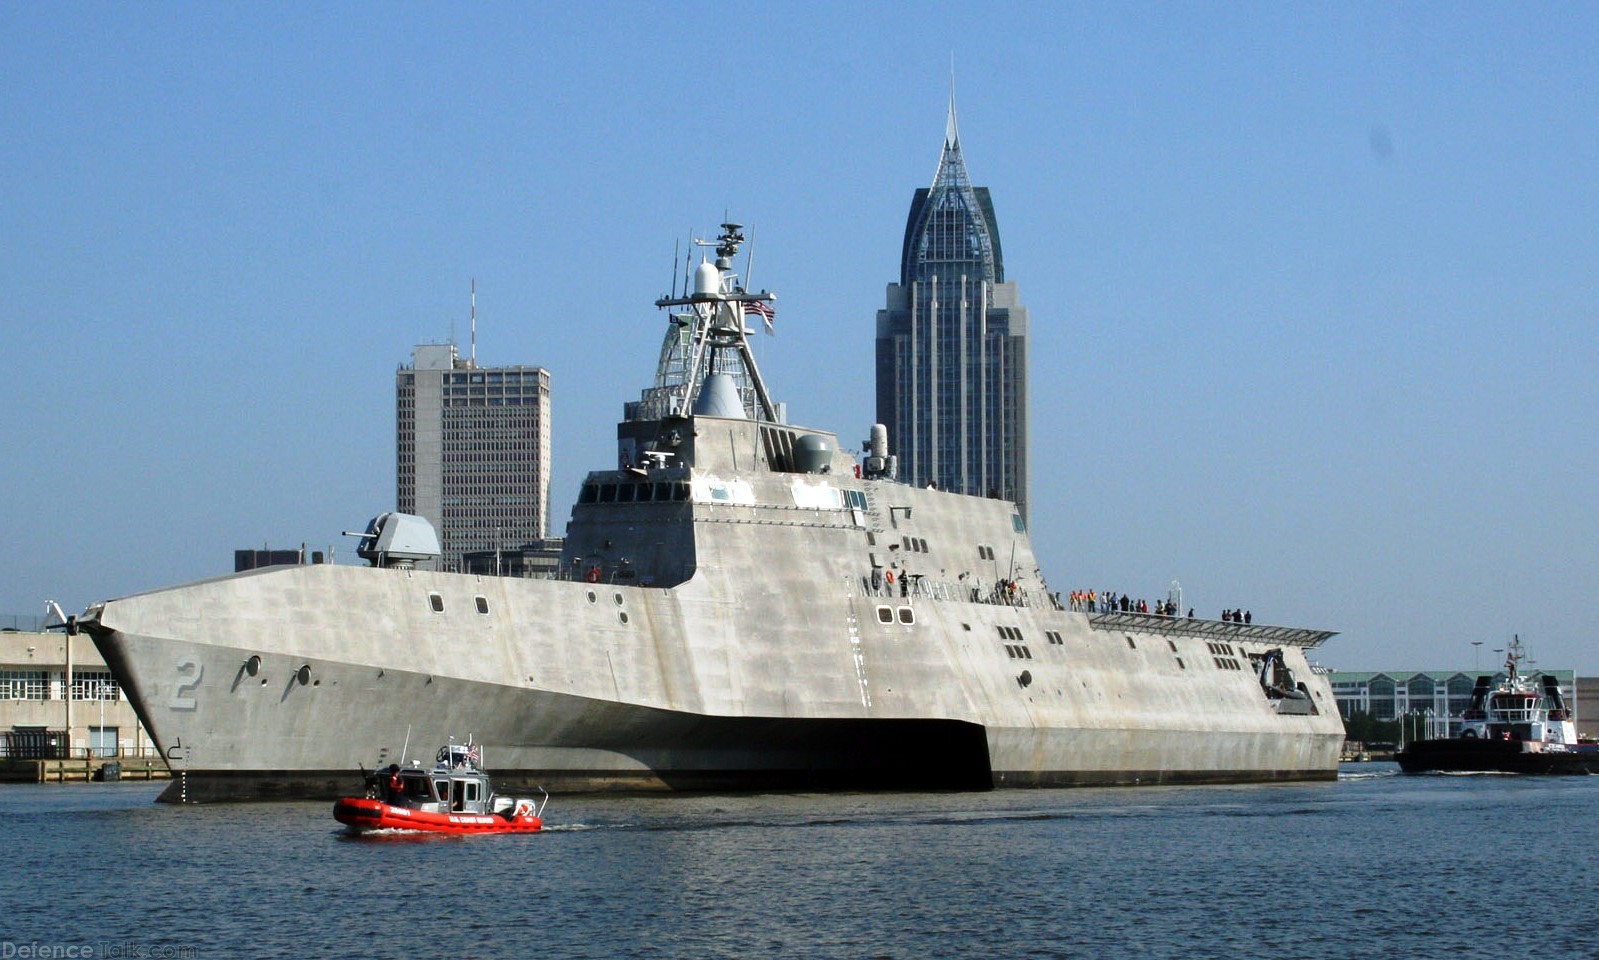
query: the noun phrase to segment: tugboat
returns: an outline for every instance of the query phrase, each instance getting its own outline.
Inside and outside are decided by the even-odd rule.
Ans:
[[[1599,745],[1579,742],[1571,716],[1554,676],[1541,675],[1541,687],[1517,671],[1524,654],[1518,635],[1507,650],[1504,680],[1495,685],[1491,676],[1478,676],[1469,706],[1462,714],[1461,732],[1455,738],[1415,740],[1395,757],[1403,772],[1495,772],[1552,775],[1579,775],[1599,772]]]
[[[481,747],[452,743],[439,750],[433,770],[423,770],[418,763],[405,769],[396,764],[367,778],[366,796],[340,798],[333,807],[333,817],[356,833],[380,830],[395,830],[458,834],[523,833],[542,831],[542,812],[549,795],[542,802],[493,794],[488,776],[481,768]]]

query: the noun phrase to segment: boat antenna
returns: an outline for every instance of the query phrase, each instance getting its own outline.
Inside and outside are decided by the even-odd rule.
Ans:
[[[745,290],[752,291],[755,289],[752,281],[753,263],[753,254],[755,247],[755,229],[753,225],[749,228],[749,244],[746,257],[746,266],[744,278]]]
[[[681,244],[680,239],[674,239],[673,276],[669,290],[671,295],[676,295],[678,270],[677,265],[676,258],[680,250]]]
[[[685,254],[684,266],[683,285],[681,296],[686,298],[689,294],[691,265],[693,248],[694,244],[691,242],[690,248]],[[693,239],[693,232],[691,228],[690,232],[691,240]]]
[[[402,754],[400,760],[400,764],[402,768],[406,766],[406,761],[408,750],[409,739],[411,732],[411,725],[408,724],[406,736],[402,748]]]

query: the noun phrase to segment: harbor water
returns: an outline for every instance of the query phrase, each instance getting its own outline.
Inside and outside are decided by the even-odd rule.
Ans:
[[[1599,957],[1599,933],[1588,898],[1599,883],[1599,777],[1400,776],[1390,764],[1347,765],[1336,783],[973,793],[626,797],[558,796],[550,803],[543,835],[490,837],[348,836],[321,802],[177,807],[151,803],[162,783],[0,787],[7,865],[0,877],[0,957],[407,957],[690,958],[1461,957],[1478,956]]]

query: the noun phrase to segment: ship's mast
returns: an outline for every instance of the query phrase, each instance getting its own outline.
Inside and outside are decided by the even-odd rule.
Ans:
[[[777,421],[777,411],[760,374],[748,338],[747,314],[769,317],[774,295],[768,292],[748,293],[740,284],[731,266],[744,239],[741,224],[724,223],[717,241],[694,239],[694,245],[715,248],[715,262],[702,262],[686,280],[685,292],[655,301],[658,308],[674,308],[661,353],[654,387],[646,392],[643,417],[689,416],[708,377],[715,374],[729,375],[736,384],[745,415],[762,421]]]

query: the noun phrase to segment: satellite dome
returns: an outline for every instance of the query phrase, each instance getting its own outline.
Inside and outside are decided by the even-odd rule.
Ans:
[[[699,295],[717,294],[721,292],[721,272],[716,265],[707,261],[703,261],[696,267],[694,279],[694,294]]]

